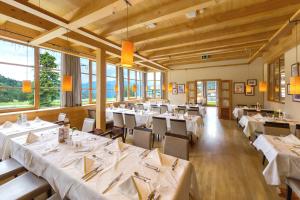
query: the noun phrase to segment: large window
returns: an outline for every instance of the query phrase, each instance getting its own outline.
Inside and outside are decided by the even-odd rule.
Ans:
[[[44,49],[40,49],[40,106],[41,108],[50,107],[59,107],[61,104],[60,98],[61,96],[61,57],[62,57],[61,53],[49,50]]]
[[[85,58],[80,58],[81,74],[81,91],[82,105],[84,105],[90,103],[90,91],[91,87],[90,82],[90,69],[89,60]]]
[[[147,88],[146,86],[147,96],[149,98],[161,98],[162,93],[161,92],[162,90],[161,85],[162,87],[161,72],[148,72],[147,75]]]
[[[118,83],[117,82],[117,67],[115,65],[108,63],[107,62],[106,71],[106,94],[107,100],[108,102],[112,102],[117,100],[117,94],[115,89]]]
[[[129,97],[129,99],[142,98],[142,76],[143,73],[139,71],[128,69],[124,68],[124,98],[126,101]]]
[[[274,101],[283,103],[285,102],[286,90],[285,73],[284,58],[282,55],[280,58],[269,64],[268,69],[268,88],[269,86],[268,94],[268,98],[270,101]]]
[[[6,41],[0,40],[0,109],[28,108],[34,106],[34,48]],[[32,81],[32,93],[22,93],[22,80],[28,80]]]

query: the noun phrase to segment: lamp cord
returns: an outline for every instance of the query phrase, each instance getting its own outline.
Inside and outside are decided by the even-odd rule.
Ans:
[[[128,16],[129,18],[128,13],[128,2],[126,2],[127,10],[127,41],[128,39]]]

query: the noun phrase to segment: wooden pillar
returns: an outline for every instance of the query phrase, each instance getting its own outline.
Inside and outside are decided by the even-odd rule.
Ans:
[[[168,88],[168,73],[166,70],[164,73],[164,78],[163,82],[164,86],[164,94],[163,98],[167,100],[168,100],[168,91],[169,93]]]
[[[96,128],[102,129],[104,132],[106,128],[106,78],[106,51],[103,49],[97,49],[96,52],[96,62],[97,66],[96,71]]]
[[[39,109],[40,107],[40,60],[39,49],[40,48],[36,47],[34,49],[34,89],[35,87],[34,94],[34,105],[35,109]]]

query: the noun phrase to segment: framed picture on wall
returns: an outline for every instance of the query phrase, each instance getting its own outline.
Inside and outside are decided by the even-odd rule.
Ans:
[[[245,94],[245,83],[243,82],[234,82],[234,94]]]
[[[257,79],[248,79],[247,81],[247,85],[254,86],[258,85],[257,84]]]
[[[178,93],[177,88],[173,88],[172,90],[172,94],[175,95],[179,94]]]
[[[287,95],[291,95],[290,92],[290,84],[287,84]]]
[[[298,76],[299,74],[299,63],[295,63],[291,65],[291,76]]]
[[[245,95],[248,96],[254,96],[255,94],[255,88],[253,87],[251,87],[251,91],[249,92],[245,92]]]
[[[293,95],[293,101],[296,102],[300,102],[300,94],[296,94],[298,95]]]
[[[178,94],[182,94],[185,93],[185,84],[178,84]]]

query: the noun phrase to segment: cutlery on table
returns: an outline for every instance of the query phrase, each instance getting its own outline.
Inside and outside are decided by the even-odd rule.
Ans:
[[[174,171],[178,163],[178,160],[180,159],[176,158],[172,165],[172,170]]]
[[[146,150],[142,152],[139,156],[140,157],[143,159],[144,158],[151,152],[150,150]]]
[[[99,165],[89,172],[82,176],[82,180],[83,179],[87,178],[90,174],[98,170],[102,165],[101,164]]]
[[[113,152],[105,148],[104,147],[104,151],[111,155],[113,155]]]
[[[100,168],[100,166],[97,170],[89,174],[90,175],[86,177],[85,180],[85,181],[89,181],[90,180],[94,177],[100,172],[104,170],[104,168]]]
[[[115,141],[113,140],[109,141],[104,144],[105,147],[113,143]]]
[[[148,195],[147,200],[158,200],[160,196],[159,192],[155,190],[154,190]]]
[[[134,172],[134,177],[138,178],[138,179],[142,180],[147,183],[148,183],[152,180],[149,178],[141,175],[137,172]]]
[[[160,172],[160,169],[158,167],[151,165],[147,163],[145,163],[145,167],[146,167],[153,170],[157,172]]]
[[[124,173],[120,173],[117,177],[112,180],[108,186],[102,193],[104,194],[110,190],[114,184],[118,182],[121,178],[123,174]]]

